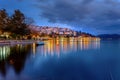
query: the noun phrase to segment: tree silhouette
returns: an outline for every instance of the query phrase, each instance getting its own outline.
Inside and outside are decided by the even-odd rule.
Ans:
[[[12,16],[11,20],[11,24],[12,30],[11,30],[13,33],[21,36],[26,35],[30,33],[30,31],[26,23],[25,22],[25,17],[23,13],[18,10],[15,10],[14,14]]]
[[[1,31],[5,31],[9,32],[10,30],[10,28],[9,23],[10,19],[5,9],[1,9],[3,10],[0,10],[0,29]]]
[[[13,15],[11,16],[8,15],[5,9],[1,9],[3,10],[0,10],[0,30],[2,33],[6,32],[10,32],[11,36],[14,37],[21,37],[27,35],[31,34],[30,33],[30,30],[29,25],[34,22],[31,18],[24,17],[26,16],[19,10],[15,10]]]

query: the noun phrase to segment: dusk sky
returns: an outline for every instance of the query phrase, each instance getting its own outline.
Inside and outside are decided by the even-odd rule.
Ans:
[[[6,10],[9,14],[13,14],[14,10],[17,9],[18,9],[24,13],[27,17],[31,17],[35,21],[34,24],[37,25],[55,26],[66,27],[87,32],[94,34],[102,34],[107,33],[112,34],[116,33],[119,34],[120,32],[120,1],[118,0],[0,0],[0,9],[6,9]]]

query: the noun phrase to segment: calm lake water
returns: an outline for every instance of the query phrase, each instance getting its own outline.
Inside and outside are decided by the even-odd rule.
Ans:
[[[23,45],[20,44],[16,45],[8,45],[0,46],[0,80],[120,80],[120,41],[104,41],[98,42],[100,41],[92,42],[83,42],[69,41],[65,41],[52,40],[48,41],[45,41],[45,45],[36,46],[35,44]]]

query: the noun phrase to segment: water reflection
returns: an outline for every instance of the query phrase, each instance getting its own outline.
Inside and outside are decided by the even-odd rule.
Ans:
[[[43,46],[38,46],[37,48],[33,43],[33,52],[35,55],[36,51],[36,47],[37,49],[38,51],[36,52],[39,52],[44,56],[51,55],[49,56],[57,55],[59,58],[60,55],[69,53],[74,52],[74,53],[80,50],[96,49],[98,49],[100,48],[100,41],[72,41],[69,39],[63,40],[61,41],[56,39],[52,39],[54,40],[45,41],[45,45]]]
[[[10,46],[1,46],[0,49],[0,61],[3,60],[5,60],[10,54]]]
[[[36,80],[40,77],[43,75],[47,75],[48,72],[50,74],[48,74],[51,78],[51,75],[56,77],[58,78],[56,79],[61,78],[58,76],[61,69],[62,72],[64,72],[64,68],[69,71],[72,69],[67,67],[71,66],[73,68],[78,68],[75,71],[81,67],[84,65],[84,61],[83,63],[80,59],[79,61],[80,57],[81,56],[73,56],[73,60],[71,64],[71,58],[63,59],[62,56],[68,54],[72,53],[75,54],[79,54],[80,51],[93,50],[99,49],[100,47],[100,42],[98,41],[93,42],[91,41],[74,41],[70,39],[64,39],[60,40],[58,39],[55,39],[51,40],[45,41],[45,45],[39,46],[38,47],[35,43],[28,45],[22,45],[20,44],[12,46],[9,45],[5,46],[0,46],[0,78],[1,80],[1,75],[2,73],[2,77],[6,77],[6,75],[8,80],[12,77],[11,76],[7,76],[9,75],[13,73],[14,73],[14,75],[13,77],[16,77],[16,75],[29,75],[29,77],[33,76],[32,80]],[[54,58],[52,59],[54,60],[44,61],[50,58]],[[81,69],[80,70],[88,69],[87,68],[89,67]],[[60,60],[56,62],[56,59],[61,59]],[[66,77],[70,76],[69,75],[66,71],[66,74],[68,74]],[[14,78],[10,80],[18,80],[18,79],[14,79]],[[51,74],[52,70],[54,72],[52,74]],[[27,80],[25,79],[19,79],[21,80]],[[13,72],[8,72],[11,70]],[[34,75],[36,78],[36,79],[34,79]],[[63,63],[60,63],[61,60]],[[58,72],[58,74],[53,74],[56,73]],[[57,71],[54,71],[55,69]],[[79,76],[75,75],[77,76],[76,78]],[[74,70],[72,70],[73,71],[74,73]],[[86,74],[88,74],[87,72]],[[30,80],[29,78],[28,80]],[[81,58],[82,60],[82,57]],[[66,64],[68,65],[65,65]],[[62,67],[59,67],[60,66]]]
[[[0,46],[0,72],[3,73],[1,74],[5,76],[8,69],[8,68],[13,67],[14,71],[15,69],[16,74],[20,74],[20,73],[24,67],[26,58],[28,55],[30,51],[30,47],[31,49],[30,45],[21,45],[19,44],[15,46]]]

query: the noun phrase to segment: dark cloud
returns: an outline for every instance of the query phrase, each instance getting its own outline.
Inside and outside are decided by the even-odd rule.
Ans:
[[[109,31],[114,32],[118,31],[118,34],[120,31],[117,29],[120,29],[120,9],[119,11],[120,7],[120,2],[117,0],[73,0],[75,1],[71,0],[48,0],[50,1],[46,0],[38,0],[37,6],[42,12],[41,11],[41,16],[47,19],[51,22],[55,22],[66,23],[72,25],[72,24],[76,24],[80,26],[80,25],[84,25],[90,28],[96,29]]]

